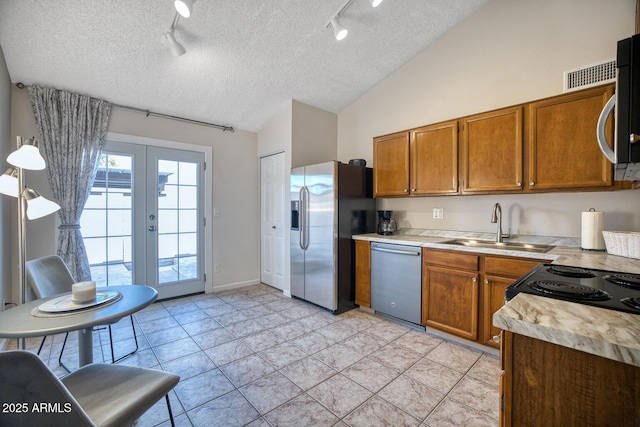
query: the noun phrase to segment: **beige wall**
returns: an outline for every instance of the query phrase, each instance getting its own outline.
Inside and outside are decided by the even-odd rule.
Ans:
[[[220,209],[220,216],[212,218],[212,223],[206,228],[213,236],[213,252],[207,255],[207,289],[254,283],[259,282],[259,222],[257,214],[259,210],[258,170],[256,166],[257,134],[239,130],[232,133],[208,127],[155,117],[114,107],[111,113],[108,132],[213,147],[213,163],[207,166],[213,168],[213,182],[206,183],[213,201],[213,207]],[[27,223],[27,260],[55,252],[57,237],[57,216],[51,216]],[[38,136],[27,91],[14,88],[12,95],[12,135]],[[28,172],[29,185],[37,189],[46,196],[51,196],[45,174],[41,172]],[[221,271],[214,274],[211,265],[221,264]]]
[[[335,160],[337,157],[337,115],[302,103],[294,100],[292,112],[292,168]]]
[[[372,165],[372,137],[542,98],[562,93],[563,71],[615,58],[616,41],[634,34],[635,0],[493,0],[484,7],[434,43],[347,108],[338,115],[338,159],[364,158]],[[511,233],[569,236],[580,236],[580,212],[592,207],[607,212],[605,228],[610,229],[640,230],[640,191],[533,195],[427,197],[410,199],[382,199],[381,208],[394,210],[403,227],[446,229],[469,231],[494,231],[494,225],[490,223],[491,208],[495,202],[500,202],[505,212],[505,228],[511,228]],[[445,208],[444,220],[432,220],[432,210],[435,206]]]
[[[336,159],[337,149],[337,115],[302,103],[291,99],[262,127],[258,134],[258,158],[279,152],[284,152],[286,173],[285,177],[287,184],[289,181],[291,168],[329,161]],[[283,290],[286,295],[290,295],[290,232],[285,232],[284,264],[284,281]],[[291,196],[288,190],[285,195],[285,215],[289,214]],[[289,217],[284,219],[289,222]]]
[[[11,243],[11,231],[16,228],[15,222],[17,206],[14,199],[0,194],[0,305],[3,301],[12,302],[16,302],[12,294],[11,253],[15,251],[15,247]],[[1,46],[0,49],[0,160],[0,173],[3,173],[10,166],[4,161],[12,149],[10,128],[11,118],[11,83]],[[0,306],[0,311],[4,310],[5,306]]]

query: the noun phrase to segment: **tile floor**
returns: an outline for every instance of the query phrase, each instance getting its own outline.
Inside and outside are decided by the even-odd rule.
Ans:
[[[256,285],[235,290],[156,303],[135,315],[140,347],[139,352],[119,363],[162,369],[180,374],[181,381],[171,393],[172,408],[177,426],[394,426],[498,426],[500,362],[493,356],[395,323],[357,309],[335,316],[308,303],[284,297],[281,292],[265,285]],[[134,346],[130,323],[127,317],[113,327],[117,355]],[[139,420],[138,426],[169,425],[164,398]],[[65,372],[56,364],[63,336],[48,338],[41,355],[61,377]],[[77,364],[76,333],[71,333],[63,359],[69,368]],[[94,337],[94,359],[99,362],[109,352],[106,331],[101,331],[102,349],[98,337]],[[28,348],[37,349],[40,339],[29,339]]]

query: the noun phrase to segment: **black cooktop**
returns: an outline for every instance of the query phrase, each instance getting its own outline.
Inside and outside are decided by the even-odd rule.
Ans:
[[[540,264],[506,288],[505,297],[508,301],[520,292],[583,304],[620,311],[636,314],[640,314],[640,274],[624,273],[551,264]]]

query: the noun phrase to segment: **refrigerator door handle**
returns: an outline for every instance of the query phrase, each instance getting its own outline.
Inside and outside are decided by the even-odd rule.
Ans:
[[[302,250],[306,250],[309,244],[308,239],[308,190],[306,186],[303,186],[300,191],[300,225],[299,244]]]

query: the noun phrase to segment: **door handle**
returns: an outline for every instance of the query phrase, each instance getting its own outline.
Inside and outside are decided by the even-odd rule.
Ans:
[[[154,226],[152,225],[148,227],[148,231],[153,232],[157,230],[156,226]]]

